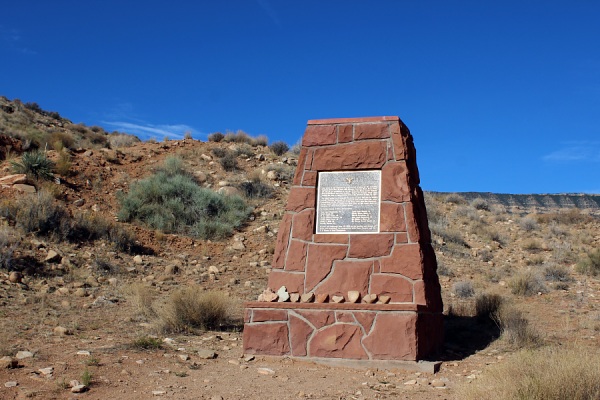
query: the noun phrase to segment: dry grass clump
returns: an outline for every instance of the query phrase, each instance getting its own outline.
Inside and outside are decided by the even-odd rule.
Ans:
[[[471,206],[478,210],[490,211],[490,206],[488,202],[484,199],[479,197],[470,202]]]
[[[166,333],[191,332],[197,329],[214,330],[230,326],[235,322],[238,307],[231,298],[220,292],[204,292],[198,287],[187,287],[176,291],[172,294],[164,305],[157,310],[159,321],[159,328]]]
[[[600,249],[595,250],[595,251],[588,253],[586,257],[581,260],[576,267],[577,271],[583,274],[594,276],[600,275]]]
[[[482,293],[476,297],[475,302],[475,313],[478,318],[486,320],[489,319],[494,319],[494,317],[498,312],[501,307],[504,303],[504,299],[501,295],[492,293]]]
[[[530,217],[525,217],[521,219],[519,224],[521,228],[527,232],[530,232],[535,230],[538,228],[538,224],[536,220],[534,218]]]
[[[14,260],[14,253],[18,245],[18,241],[14,234],[6,227],[0,225],[0,269],[11,270]]]
[[[452,291],[458,298],[469,298],[474,296],[475,292],[475,291],[471,282],[467,281],[462,281],[454,283]]]
[[[542,245],[538,240],[534,239],[529,239],[525,241],[524,241],[522,245],[522,249],[531,252],[537,252],[542,250]]]
[[[224,136],[221,132],[215,132],[208,135],[208,141],[211,142],[216,142],[214,143],[220,142],[223,140]]]
[[[592,221],[593,217],[589,215],[584,213],[580,210],[576,208],[572,208],[567,211],[563,211],[556,213],[541,214],[536,216],[538,222],[546,224],[554,222],[559,224],[570,225],[588,222]]]
[[[454,204],[466,204],[466,200],[460,195],[456,193],[451,193],[447,195],[446,194],[445,200],[446,202]]]
[[[548,289],[540,275],[530,270],[526,270],[513,277],[508,283],[508,285],[514,295],[529,296],[541,293],[547,293]]]
[[[579,347],[564,348],[550,347],[531,351],[524,351],[519,353],[514,357],[492,367],[483,374],[481,378],[474,382],[460,387],[457,398],[471,400],[488,398],[491,394],[497,400],[529,399],[536,400],[595,400],[600,398],[600,355],[597,349],[587,349]]]
[[[156,318],[156,312],[153,307],[153,303],[156,297],[156,293],[150,286],[139,283],[135,283],[125,288],[126,296],[133,306],[136,314],[147,319]]]
[[[517,348],[529,348],[538,347],[543,343],[543,339],[539,332],[529,324],[529,321],[521,312],[505,303],[504,302],[493,315],[494,320],[500,328],[502,338],[509,344]]]
[[[117,148],[130,147],[137,143],[142,142],[139,138],[133,135],[115,132],[112,132],[108,137],[108,141],[110,148],[115,149]]]

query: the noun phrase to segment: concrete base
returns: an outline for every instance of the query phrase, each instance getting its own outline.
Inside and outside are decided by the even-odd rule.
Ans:
[[[421,372],[433,374],[437,373],[440,369],[442,362],[440,361],[412,361],[390,360],[352,360],[342,359],[320,358],[302,358],[302,360],[311,361],[316,363],[334,367],[340,367],[358,369],[400,370],[415,372]]]

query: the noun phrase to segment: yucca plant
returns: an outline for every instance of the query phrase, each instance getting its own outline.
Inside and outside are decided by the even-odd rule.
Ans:
[[[48,159],[45,153],[37,151],[23,153],[20,162],[15,161],[11,161],[11,166],[14,172],[24,174],[37,180],[51,180],[55,177],[52,171],[54,168],[54,163]]]

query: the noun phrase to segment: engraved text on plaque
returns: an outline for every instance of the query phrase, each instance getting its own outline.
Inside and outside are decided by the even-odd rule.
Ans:
[[[371,171],[333,172],[320,172],[318,181],[316,233],[320,234],[355,233],[379,233],[380,194],[381,182],[381,170]]]

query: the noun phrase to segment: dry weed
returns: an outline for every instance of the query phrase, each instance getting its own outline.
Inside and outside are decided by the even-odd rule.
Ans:
[[[553,347],[530,351],[523,351],[505,362],[492,367],[477,381],[459,388],[457,398],[469,400],[487,398],[491,395],[498,400],[520,399],[547,400],[591,400],[600,398],[600,355],[597,349],[571,348],[563,348]]]

